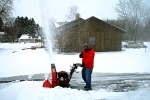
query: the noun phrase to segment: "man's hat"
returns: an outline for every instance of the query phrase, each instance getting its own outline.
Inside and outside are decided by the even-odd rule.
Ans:
[[[82,46],[84,47],[85,46],[90,46],[86,43]]]
[[[83,47],[86,52],[89,51],[90,47],[86,42],[83,46]]]

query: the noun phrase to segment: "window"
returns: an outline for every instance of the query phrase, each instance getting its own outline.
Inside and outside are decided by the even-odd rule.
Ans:
[[[95,37],[89,37],[89,44],[94,45],[95,45]]]

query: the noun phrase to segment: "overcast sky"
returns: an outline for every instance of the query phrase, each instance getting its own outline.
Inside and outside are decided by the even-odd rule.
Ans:
[[[57,20],[58,21],[65,21],[66,17],[66,13],[68,12],[69,7],[73,6],[71,5],[76,5],[78,8],[78,13],[80,14],[81,18],[85,18],[84,19],[88,18],[92,16],[94,16],[100,19],[116,19],[117,17],[117,15],[114,9],[118,0],[15,0],[14,3],[14,10],[13,15],[14,17],[19,16],[21,16],[30,18],[34,18],[36,22],[37,23],[41,24],[42,23],[42,19],[41,15],[43,14],[47,16],[49,18],[51,17]]]

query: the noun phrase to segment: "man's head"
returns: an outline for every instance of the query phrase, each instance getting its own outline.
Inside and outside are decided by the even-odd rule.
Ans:
[[[90,47],[86,42],[83,46],[83,48],[86,52],[90,50]]]

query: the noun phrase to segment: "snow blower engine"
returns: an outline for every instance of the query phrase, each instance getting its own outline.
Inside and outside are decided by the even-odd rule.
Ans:
[[[73,74],[78,67],[81,67],[81,64],[79,63],[75,63],[75,65],[74,63],[72,67],[71,65],[70,72],[71,73],[68,73],[65,71],[56,72],[56,69],[55,64],[51,64],[51,68],[52,80],[48,79],[44,81],[43,86],[44,87],[53,88],[57,86],[64,87],[68,87],[71,85],[69,83],[71,79]]]

